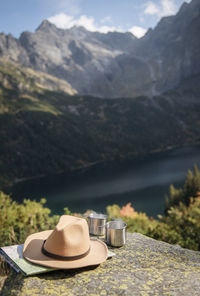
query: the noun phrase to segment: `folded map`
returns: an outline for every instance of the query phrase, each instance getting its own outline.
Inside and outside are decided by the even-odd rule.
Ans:
[[[0,248],[0,256],[2,256],[9,265],[17,272],[21,272],[24,276],[34,275],[42,273],[49,272],[55,270],[54,268],[51,268],[39,265],[33,264],[25,259],[23,256],[23,244],[19,245],[16,245],[4,247]],[[108,259],[116,254],[114,253],[109,250],[108,253]]]

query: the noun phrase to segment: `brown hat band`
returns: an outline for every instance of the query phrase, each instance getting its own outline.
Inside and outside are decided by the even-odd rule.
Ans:
[[[47,256],[50,257],[51,257],[58,260],[64,260],[68,261],[80,259],[86,256],[90,251],[90,246],[88,250],[88,251],[85,252],[85,253],[75,256],[63,256],[51,253],[46,250],[45,251],[44,245],[46,241],[45,239],[42,246],[42,253]]]

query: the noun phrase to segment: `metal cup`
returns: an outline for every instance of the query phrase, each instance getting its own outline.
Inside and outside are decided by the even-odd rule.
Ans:
[[[92,213],[88,216],[89,232],[92,236],[93,235],[101,236],[105,234],[105,229],[107,217],[107,215],[95,213]]]
[[[126,228],[127,224],[122,221],[111,221],[106,223],[106,241],[108,245],[115,247],[119,247],[123,246],[126,242]]]

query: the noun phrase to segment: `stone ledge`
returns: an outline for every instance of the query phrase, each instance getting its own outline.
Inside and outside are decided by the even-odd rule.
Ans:
[[[191,295],[200,295],[200,252],[197,252],[182,248],[176,245],[172,245],[152,239],[137,233],[132,234],[128,234],[127,244],[123,247],[114,249],[116,256],[95,268],[86,268],[74,271],[56,271],[42,275],[25,278],[21,275],[12,272],[6,280],[0,294],[1,296],[26,295],[36,295],[55,296],[59,295],[66,296],[110,295],[108,296],[117,295],[143,295],[141,296],[150,295],[154,296],[167,295]]]

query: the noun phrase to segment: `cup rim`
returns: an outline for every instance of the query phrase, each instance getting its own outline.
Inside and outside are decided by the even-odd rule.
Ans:
[[[90,214],[89,214],[88,218],[97,219],[102,220],[107,219],[108,216],[104,214],[98,213],[92,213]]]
[[[110,221],[106,223],[105,227],[108,229],[121,230],[126,228],[127,226],[127,224],[123,221]],[[114,225],[121,224],[121,226],[116,228],[110,226],[113,224]]]

